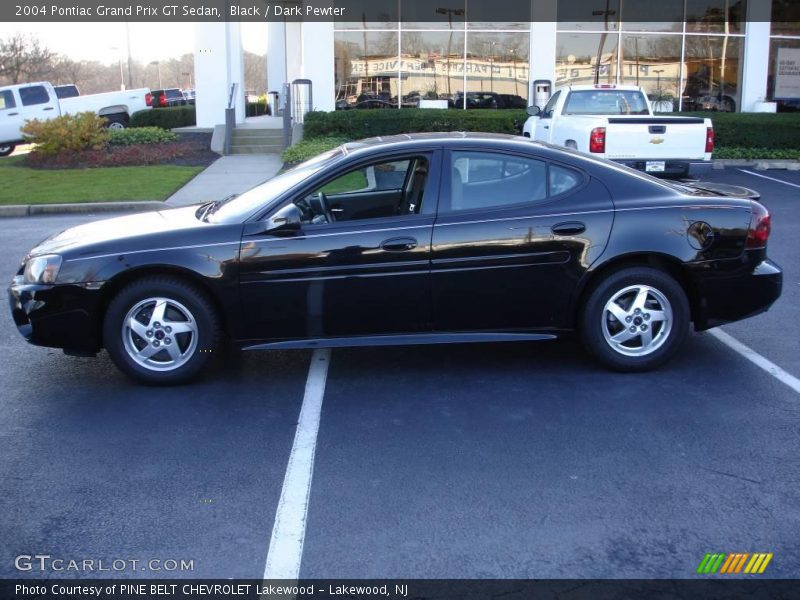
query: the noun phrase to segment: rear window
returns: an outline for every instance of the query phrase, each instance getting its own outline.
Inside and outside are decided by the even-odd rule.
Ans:
[[[55,87],[56,96],[60,99],[70,98],[79,96],[79,92],[77,87],[73,85],[69,85],[65,86],[59,86]]]
[[[569,95],[565,104],[562,114],[567,115],[649,115],[647,104],[643,94],[639,91],[625,90],[597,89],[599,90],[572,91]]]
[[[178,89],[168,89],[170,90],[166,90],[165,94],[168,99],[179,99],[183,97],[183,96],[182,92]]]
[[[13,94],[10,90],[5,90],[0,92],[0,110],[12,108],[16,107],[16,103]]]
[[[32,86],[28,87],[19,88],[20,98],[23,106],[29,106],[48,103],[50,99],[47,91],[44,86]]]

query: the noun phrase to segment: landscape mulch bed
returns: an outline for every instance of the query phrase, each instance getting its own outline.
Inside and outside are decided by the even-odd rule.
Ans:
[[[174,142],[155,144],[140,144],[125,146],[107,146],[98,150],[89,150],[54,156],[41,156],[34,152],[27,155],[22,163],[24,166],[40,169],[66,169],[166,164],[184,166],[208,166],[220,156],[210,150],[210,134],[199,134],[179,134],[179,139]]]

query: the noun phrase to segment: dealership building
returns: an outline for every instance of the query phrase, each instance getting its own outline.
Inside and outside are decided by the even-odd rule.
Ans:
[[[523,13],[525,20],[498,21],[496,11],[486,15],[488,3],[477,4],[472,0],[393,0],[387,3],[364,1],[360,9],[334,22],[268,22],[267,91],[282,91],[284,83],[302,79],[312,81],[313,109],[328,111],[347,108],[402,108],[418,106],[420,99],[443,99],[450,107],[518,107],[539,102],[547,90],[570,84],[620,84],[642,86],[661,112],[701,110],[748,111],[794,110],[800,108],[800,2],[796,0],[600,0],[570,3],[553,0],[533,0]],[[197,23],[195,51],[198,126],[212,126],[222,122],[225,107],[234,106],[239,123],[246,117],[240,23]]]

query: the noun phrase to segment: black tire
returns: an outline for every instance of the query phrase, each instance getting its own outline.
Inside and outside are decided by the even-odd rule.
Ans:
[[[111,129],[124,129],[128,127],[129,120],[127,115],[123,113],[118,114],[104,115],[106,119],[106,128]]]
[[[668,274],[660,270],[648,267],[631,267],[612,272],[603,278],[589,293],[580,316],[581,337],[586,348],[595,358],[611,369],[624,372],[640,372],[654,369],[668,360],[677,352],[687,335],[690,321],[690,309],[686,295],[680,284]],[[616,308],[622,308],[621,320],[616,319],[606,307],[616,296]],[[635,314],[635,300],[640,292],[644,293],[645,307]],[[626,341],[614,341],[614,336],[627,335],[631,327],[637,328],[631,339]],[[671,317],[663,320],[656,320],[663,316],[671,313]],[[646,343],[647,330],[651,338],[650,344]]]
[[[15,144],[2,144],[4,145],[0,145],[0,157],[4,157],[9,155],[12,154],[15,149]]]
[[[117,293],[111,301],[106,312],[103,327],[104,345],[115,364],[127,375],[143,383],[154,385],[169,385],[185,383],[198,376],[218,349],[220,337],[219,317],[211,301],[203,291],[189,282],[174,276],[150,276],[132,282]],[[156,299],[164,299],[166,308],[162,323],[151,320],[157,304]],[[147,331],[141,337],[135,334],[132,327],[123,327],[125,323],[131,323],[132,314]],[[152,346],[161,346],[152,357],[146,358],[138,354]],[[177,329],[182,325],[195,331],[170,333],[173,326]],[[176,352],[181,356],[175,357],[168,351]]]

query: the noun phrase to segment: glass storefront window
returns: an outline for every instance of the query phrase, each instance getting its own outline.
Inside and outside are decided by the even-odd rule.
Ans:
[[[797,85],[798,77],[796,69],[800,68],[800,39],[771,39],[770,50],[768,85],[768,93],[767,98],[777,102],[777,108],[779,112],[800,112],[800,86]],[[782,65],[780,74],[778,68],[779,53],[781,59],[789,64]],[[790,64],[795,60],[795,65]]]
[[[399,90],[397,46],[398,34],[394,32],[335,32],[334,49],[336,100],[336,108],[380,108],[397,107]]]
[[[406,29],[465,29],[466,6],[464,0],[431,1],[427,0],[401,0],[401,28]]]
[[[520,33],[503,33],[475,32],[468,36],[467,47],[466,72],[467,108],[527,108],[529,66],[528,57],[529,35]]]
[[[649,2],[636,5],[632,8],[629,2],[624,4],[622,17],[622,30],[627,31],[648,31],[683,32],[684,0],[660,0],[656,2]]]
[[[746,19],[746,0],[686,0],[686,31],[702,33],[743,33]]]
[[[771,35],[796,35],[800,36],[800,4],[795,0],[772,0],[771,13],[771,19],[772,23],[771,30]]]
[[[402,105],[409,107],[418,106],[420,98],[433,99],[443,99],[453,102],[455,98],[463,92],[464,64],[464,32],[447,32],[403,31],[401,39],[401,52],[399,67],[401,81]]]
[[[558,1],[557,16],[558,21],[557,26],[559,30],[580,31],[594,31],[617,30],[620,17],[620,0],[575,0],[570,2]]]
[[[399,20],[399,5],[395,2],[374,2],[374,0],[348,0],[347,7],[347,21],[340,18],[334,18],[334,29],[341,30],[382,29],[397,29]]]
[[[599,83],[616,83],[618,62],[617,51],[618,35],[614,33],[605,34],[601,33],[587,34],[565,33],[557,33],[556,77],[555,87],[567,85],[579,85]]]
[[[643,88],[658,112],[670,112],[678,109],[681,83],[681,55],[682,35],[666,35],[622,34],[622,56],[620,66],[620,83],[639,86]]]
[[[741,38],[726,36],[700,36],[694,35],[686,37],[682,97],[682,110],[734,111],[739,109],[741,70],[741,53],[742,47]]]

